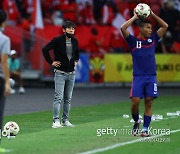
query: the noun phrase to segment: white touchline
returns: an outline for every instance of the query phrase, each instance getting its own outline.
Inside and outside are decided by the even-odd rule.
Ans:
[[[102,148],[95,149],[93,150],[80,153],[78,154],[93,154],[94,153],[106,151],[112,149],[126,145],[136,143],[142,141],[142,138],[141,138],[134,140],[125,142],[119,143],[109,146]],[[146,139],[151,139],[159,137],[166,135],[164,132],[163,134],[161,134],[149,137],[146,137]],[[171,133],[173,133],[180,132],[180,129],[176,130],[172,130]]]
[[[112,149],[126,145],[131,144],[142,141],[142,138],[138,138],[140,139],[125,142],[119,143],[109,146],[102,148],[100,148],[84,152],[78,154],[93,154],[94,153],[106,151]],[[146,137],[146,139],[151,139],[159,137],[166,135],[167,134],[160,134],[158,135],[153,136],[149,137]],[[165,120],[173,118],[177,118],[177,115],[176,117],[172,116],[174,117],[164,118],[161,120]],[[179,132],[180,130],[180,129],[176,130],[172,130],[171,133]],[[155,121],[153,122],[157,122],[159,121]]]
[[[2,153],[6,153],[6,152],[8,153],[14,151],[12,149],[4,149],[4,151]],[[1,152],[0,153],[1,153]]]

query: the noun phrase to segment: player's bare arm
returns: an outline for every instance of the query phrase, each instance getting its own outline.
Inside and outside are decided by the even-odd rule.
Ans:
[[[9,95],[10,91],[10,87],[9,76],[10,76],[8,62],[7,63],[8,55],[6,54],[2,54],[1,56],[2,70],[4,75],[5,81],[5,96]]]
[[[161,37],[164,35],[167,30],[168,26],[168,24],[163,20],[155,14],[154,14],[152,10],[151,11],[151,15],[156,21],[159,25],[160,27],[157,32],[158,36]]]
[[[127,38],[129,35],[129,31],[127,29],[134,21],[138,19],[138,17],[134,9],[134,16],[127,21],[121,26],[121,30],[124,37]]]

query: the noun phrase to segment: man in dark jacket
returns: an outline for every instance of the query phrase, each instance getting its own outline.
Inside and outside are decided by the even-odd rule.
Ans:
[[[65,21],[62,26],[64,34],[55,38],[48,43],[42,50],[45,58],[48,63],[54,67],[55,77],[54,76],[55,86],[55,91],[53,107],[53,123],[52,128],[57,128],[65,126],[70,127],[74,127],[74,125],[69,122],[69,114],[73,90],[75,79],[75,75],[74,68],[77,63],[79,59],[79,55],[78,42],[74,37],[75,27],[76,29],[75,24],[71,21]],[[60,105],[63,100],[64,100],[63,109],[62,119],[61,124],[59,119]],[[51,59],[49,52],[49,51],[53,49],[54,51],[54,60]]]

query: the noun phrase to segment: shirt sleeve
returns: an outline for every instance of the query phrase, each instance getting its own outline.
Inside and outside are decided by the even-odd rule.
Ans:
[[[5,54],[9,55],[10,51],[10,39],[8,37],[6,40],[5,38],[3,45],[1,49],[2,49],[2,52],[0,53]]]
[[[129,34],[129,35],[126,39],[126,40],[130,47],[132,47],[132,46],[136,40],[136,39],[133,35]]]
[[[157,33],[156,33],[152,35],[153,39],[154,41],[155,39],[156,44],[158,42],[160,38]]]
[[[51,40],[48,44],[43,47],[42,51],[45,58],[47,62],[51,65],[53,62],[50,56],[49,51],[55,48],[56,43],[56,39],[52,39],[54,40]]]

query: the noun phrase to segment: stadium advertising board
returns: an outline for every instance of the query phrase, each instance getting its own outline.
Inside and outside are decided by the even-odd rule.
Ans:
[[[87,54],[80,54],[80,58],[78,63],[75,68],[76,72],[75,74],[76,76],[75,75],[76,82],[88,82],[89,80],[89,55]]]
[[[104,82],[104,55],[100,54],[98,55],[90,55],[90,61],[89,65],[90,71],[89,73],[90,77],[90,82],[96,83],[100,83]]]
[[[105,82],[131,82],[132,78],[132,59],[130,54],[126,54],[122,55],[118,54],[109,54],[105,55]],[[158,54],[156,55],[157,71],[157,77],[159,82],[179,82],[180,80],[180,55],[174,54],[168,54],[164,55],[162,54]]]

